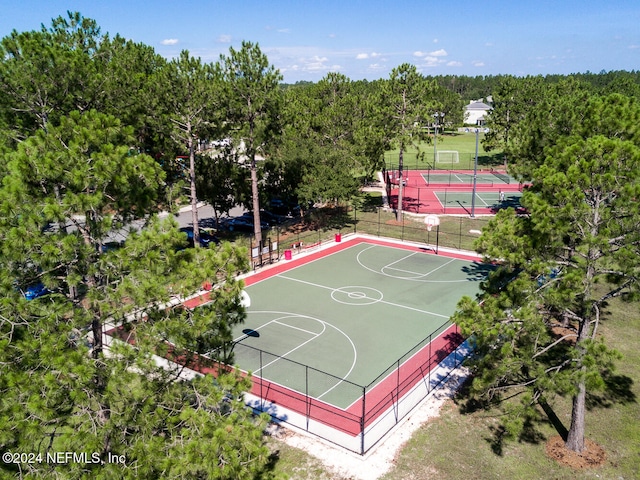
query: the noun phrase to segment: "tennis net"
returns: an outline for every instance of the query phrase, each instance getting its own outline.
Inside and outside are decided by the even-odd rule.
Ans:
[[[504,173],[494,170],[492,170],[491,173],[502,181],[507,184],[510,184],[511,180],[511,178],[508,174]]]

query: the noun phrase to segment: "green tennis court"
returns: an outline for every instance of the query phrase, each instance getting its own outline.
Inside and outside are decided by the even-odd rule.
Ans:
[[[439,171],[431,171],[420,174],[427,185],[472,185],[474,177],[472,173],[467,172],[447,171],[443,172]],[[506,174],[502,173],[497,174],[480,172],[476,174],[476,183],[482,185],[491,185],[496,186],[510,184],[517,185],[518,181],[514,178]]]
[[[251,300],[245,323],[235,331],[235,362],[240,368],[269,381],[345,410],[362,395],[362,388],[384,380],[383,372],[432,333],[437,334],[450,326],[449,319],[462,295],[474,296],[479,290],[479,282],[485,278],[490,267],[468,259],[437,255],[419,248],[396,247],[385,243],[356,240],[341,244],[333,251],[318,254],[310,260],[281,264],[269,274],[256,279],[248,278],[246,290]]]
[[[481,192],[476,192],[475,202],[475,206],[479,208],[488,208],[494,210],[498,210],[510,207],[516,208],[520,208],[520,200],[522,193],[518,191],[485,191]],[[473,191],[450,190],[434,191],[437,198],[444,207],[457,207],[461,206],[468,207],[472,207]]]

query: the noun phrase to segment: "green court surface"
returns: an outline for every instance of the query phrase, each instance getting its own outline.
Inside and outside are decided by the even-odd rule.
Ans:
[[[272,275],[253,282],[248,278],[246,290],[250,298],[246,322],[235,330],[234,362],[243,370],[339,408],[346,408],[362,396],[362,387],[382,381],[381,374],[432,333],[439,333],[450,326],[449,319],[462,295],[475,296],[490,267],[468,259],[449,257],[417,248],[403,248],[380,243],[353,241],[340,246],[341,250],[319,255],[311,261],[290,268],[292,264],[279,264]]]
[[[452,171],[443,172],[435,171],[420,174],[428,185],[436,185],[440,184],[449,185],[472,185],[474,177],[472,173],[464,173]],[[505,174],[496,175],[491,173],[477,173],[476,178],[476,183],[482,185],[490,185],[497,186],[510,184],[511,185],[519,185],[516,179]]]
[[[521,192],[507,191],[503,192],[504,198],[502,199],[499,191],[489,191],[485,192],[476,192],[475,206],[481,208],[489,208],[494,210],[498,210],[510,207],[518,208],[520,205]],[[446,207],[457,207],[461,206],[472,207],[473,191],[447,190],[444,191],[435,191],[434,193],[442,205]]]

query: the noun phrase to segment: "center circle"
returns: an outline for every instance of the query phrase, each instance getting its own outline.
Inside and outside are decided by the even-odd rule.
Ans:
[[[360,286],[346,286],[332,290],[331,297],[336,302],[349,305],[368,305],[376,303],[383,299],[383,294],[378,290],[370,287]]]

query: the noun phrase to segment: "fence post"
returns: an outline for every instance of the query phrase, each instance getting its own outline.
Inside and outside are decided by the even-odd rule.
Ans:
[[[397,375],[396,396],[396,400],[394,410],[395,410],[396,424],[398,423],[399,419],[399,407],[400,385],[400,357],[397,361],[396,369]]]
[[[261,406],[260,410],[264,412],[264,403],[263,390],[264,378],[262,375],[263,360],[262,355],[262,350],[259,350],[259,360],[261,376],[260,379],[260,396]]]
[[[354,234],[358,233],[357,232],[357,206],[354,206]]]
[[[306,431],[309,431],[310,409],[311,407],[310,402],[310,398],[308,392],[308,370],[309,366],[305,365],[305,389],[306,411]]]
[[[361,449],[360,454],[364,456],[365,450],[365,412],[366,406],[365,402],[366,398],[366,386],[362,388],[362,410],[360,422],[361,436]]]
[[[427,392],[428,394],[431,390],[431,382],[432,362],[432,340],[433,334],[432,332],[429,336],[429,355],[428,376],[428,385]]]

